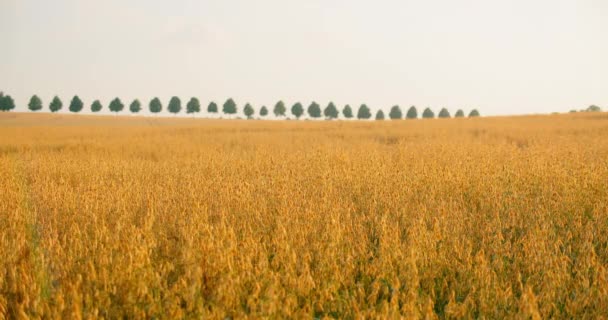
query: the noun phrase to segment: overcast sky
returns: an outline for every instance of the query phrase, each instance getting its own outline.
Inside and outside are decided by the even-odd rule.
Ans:
[[[58,94],[66,105],[74,94],[79,94],[88,110],[93,99],[100,99],[105,107],[115,95],[127,103],[138,97],[146,107],[151,97],[160,96],[165,106],[170,96],[176,95],[185,100],[196,95],[205,106],[211,100],[221,102],[232,96],[240,106],[249,101],[258,109],[262,105],[272,106],[280,98],[290,107],[296,100],[308,105],[313,99],[324,106],[331,100],[338,105],[367,103],[371,108],[388,110],[392,105],[440,108],[446,107],[453,112],[458,108],[479,108],[484,115],[543,113],[583,108],[593,103],[608,109],[608,0],[459,0],[392,1],[328,0],[194,0],[190,1],[114,0],[95,1],[81,0],[0,0],[0,90],[12,95],[23,111],[30,96],[36,92],[43,100],[46,111],[53,95]]]

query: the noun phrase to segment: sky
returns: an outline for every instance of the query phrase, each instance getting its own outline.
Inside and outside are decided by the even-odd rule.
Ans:
[[[29,97],[35,93],[42,98],[46,111],[52,96],[58,95],[66,105],[75,93],[83,99],[87,111],[93,99],[100,99],[105,109],[112,98],[119,97],[126,104],[138,97],[146,108],[150,99],[160,97],[166,107],[170,96],[180,96],[183,105],[193,95],[205,106],[211,101],[222,103],[231,96],[241,108],[248,101],[258,110],[263,104],[271,108],[280,99],[289,106],[298,101],[307,106],[313,100],[324,106],[332,100],[339,108],[349,103],[355,110],[364,102],[373,110],[399,105],[405,110],[409,107],[456,110],[478,108],[483,115],[502,115],[565,112],[595,104],[608,110],[608,1],[602,0],[428,0],[424,1],[394,0],[363,1],[359,0],[104,0],[0,0],[0,90],[14,97],[18,110],[26,110]]]

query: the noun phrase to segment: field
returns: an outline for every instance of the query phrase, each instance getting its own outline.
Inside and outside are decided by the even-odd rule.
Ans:
[[[607,318],[608,312],[608,115],[599,113],[524,117],[370,122],[253,121],[84,116],[0,113],[0,318],[247,318],[533,318]]]

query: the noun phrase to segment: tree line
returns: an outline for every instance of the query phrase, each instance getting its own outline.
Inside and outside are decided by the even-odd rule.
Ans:
[[[301,103],[297,102],[290,107],[291,115],[298,119],[307,114],[310,118],[317,119],[325,117],[327,119],[337,119],[341,113],[345,119],[372,119],[372,110],[365,104],[360,105],[355,115],[352,107],[347,104],[339,111],[336,105],[331,101],[324,109],[316,102],[312,102],[306,109]],[[388,113],[388,119],[415,119],[419,117],[418,109],[412,105],[405,114],[399,106],[395,104]],[[437,115],[429,108],[425,108],[420,116],[424,118],[451,118],[452,116],[446,108],[442,108]],[[200,113],[202,108],[198,98],[192,96],[185,106],[185,113],[190,114]],[[169,113],[177,114],[183,112],[182,103],[179,97],[174,96],[169,101],[166,108]],[[238,107],[233,99],[229,98],[222,105],[221,112],[227,115],[234,115],[238,113]],[[85,109],[85,104],[76,94],[67,107],[70,112],[77,113]],[[126,105],[118,98],[114,98],[107,106],[108,110],[115,113],[124,112]],[[43,101],[36,95],[32,95],[28,104],[28,109],[35,112],[44,109]],[[0,93],[0,110],[9,111],[15,108],[13,99]],[[162,112],[164,107],[160,99],[155,97],[148,104],[148,110],[155,115]],[[273,112],[276,117],[287,117],[287,107],[283,101],[279,101],[274,105]],[[55,96],[49,104],[48,109],[52,112],[57,112],[63,109],[64,105],[59,97]],[[143,104],[136,98],[128,105],[128,111],[132,113],[140,113],[143,109]],[[256,111],[250,103],[246,103],[242,111],[249,120],[256,116]],[[94,100],[90,106],[90,111],[94,113],[101,112],[105,106],[98,100]],[[216,114],[220,112],[219,106],[214,102],[210,102],[207,107],[207,113]],[[259,118],[265,118],[269,113],[267,106],[262,106],[257,112]],[[385,120],[384,111],[380,109],[375,114],[375,120]],[[468,117],[477,117],[481,114],[476,108],[468,112]],[[465,112],[460,108],[453,116],[457,118],[465,116]]]

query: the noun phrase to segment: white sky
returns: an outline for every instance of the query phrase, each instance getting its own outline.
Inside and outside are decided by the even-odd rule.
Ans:
[[[190,1],[112,0],[97,1],[81,0],[0,0],[0,90],[13,96],[20,110],[25,110],[29,97],[36,92],[43,100],[46,111],[53,95],[60,95],[65,107],[76,93],[84,100],[87,111],[93,99],[100,99],[106,108],[112,98],[119,96],[126,105],[134,98],[140,98],[146,110],[148,102],[154,96],[160,97],[165,107],[171,95],[180,96],[183,106],[190,96],[198,96],[204,107],[212,100],[220,103],[233,96],[241,110],[246,101],[252,103],[257,111],[262,104],[271,108],[278,99],[285,100],[288,110],[296,100],[307,106],[313,99],[325,107],[331,100],[341,109],[347,103],[357,109],[361,103],[387,111],[396,103],[405,110],[411,105],[449,110],[479,108],[483,115],[542,113],[580,109],[594,103],[608,110],[608,0],[430,0],[422,1],[300,0],[194,0]]]

